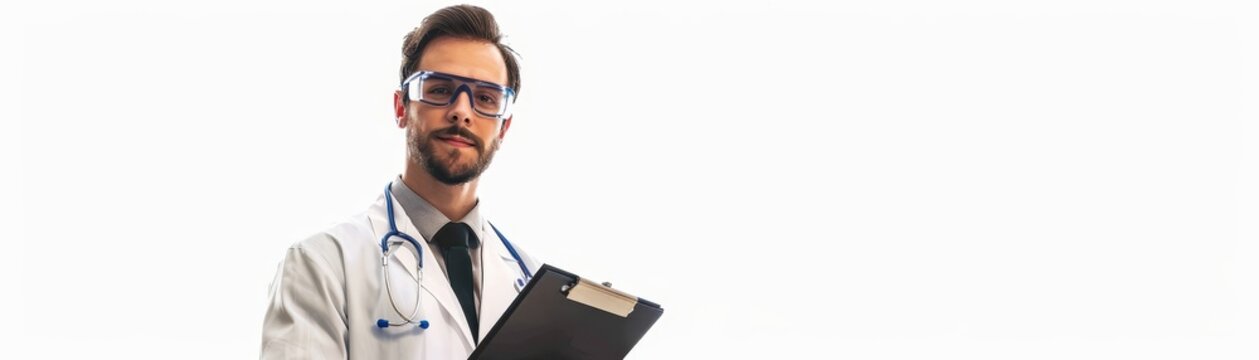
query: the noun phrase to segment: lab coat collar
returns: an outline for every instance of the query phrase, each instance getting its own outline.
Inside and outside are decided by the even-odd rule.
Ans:
[[[523,277],[516,266],[501,240],[486,221],[481,221],[482,233],[487,234],[488,238],[482,240],[483,254],[491,254],[498,253],[507,255],[498,259],[487,255],[482,262],[481,301],[479,339],[485,339],[489,332],[513,301],[518,294],[514,285],[516,280]]]

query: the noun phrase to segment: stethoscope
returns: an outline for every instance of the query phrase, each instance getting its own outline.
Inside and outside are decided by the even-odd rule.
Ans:
[[[384,191],[388,219],[390,230],[382,238],[380,244],[382,251],[382,265],[381,270],[389,303],[397,315],[402,318],[403,322],[392,322],[382,318],[377,320],[376,324],[378,328],[415,324],[422,329],[426,329],[430,326],[427,320],[417,320],[419,313],[422,296],[420,292],[423,278],[423,249],[415,238],[398,230],[395,222],[392,197],[389,184]],[[417,265],[415,280],[416,301],[410,315],[406,315],[393,299],[389,272],[389,260],[393,254],[400,246],[393,247],[389,245],[409,243],[417,252]],[[514,285],[518,293],[530,281],[532,275],[522,258],[503,234],[491,223],[491,227],[519,266],[523,277],[517,278]],[[402,239],[389,241],[394,237]]]

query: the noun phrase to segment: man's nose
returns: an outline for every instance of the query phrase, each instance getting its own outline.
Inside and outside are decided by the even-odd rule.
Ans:
[[[456,92],[454,101],[450,106],[447,112],[447,119],[453,124],[463,123],[463,125],[467,126],[471,125],[472,116],[471,99],[471,91],[463,88],[461,88]]]

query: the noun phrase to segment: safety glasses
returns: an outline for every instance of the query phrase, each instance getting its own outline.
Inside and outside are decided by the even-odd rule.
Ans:
[[[510,106],[514,102],[515,92],[510,88],[497,84],[480,80],[432,71],[420,71],[410,76],[402,83],[401,87],[411,101],[417,101],[430,105],[442,107],[451,105],[456,101],[461,93],[467,93],[472,109],[480,115],[491,118],[502,119],[510,116]]]

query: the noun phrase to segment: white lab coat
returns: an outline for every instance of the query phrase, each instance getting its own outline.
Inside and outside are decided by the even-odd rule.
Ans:
[[[376,320],[382,318],[397,322],[401,320],[389,304],[381,275],[381,257],[380,240],[390,229],[382,193],[373,206],[363,213],[326,231],[299,242],[290,247],[271,285],[269,303],[263,326],[261,359],[466,359],[475,347],[459,302],[441,268],[401,206],[394,200],[395,221],[399,230],[421,241],[424,259],[420,317],[429,321],[431,327],[422,330],[414,326],[392,326],[385,329],[376,328]],[[483,339],[517,295],[515,281],[523,276],[515,260],[486,221],[482,221],[482,278],[479,339]],[[413,250],[394,251],[390,275],[394,299],[405,314],[410,314],[416,295],[414,277],[416,263]],[[532,273],[541,266],[513,245]]]

